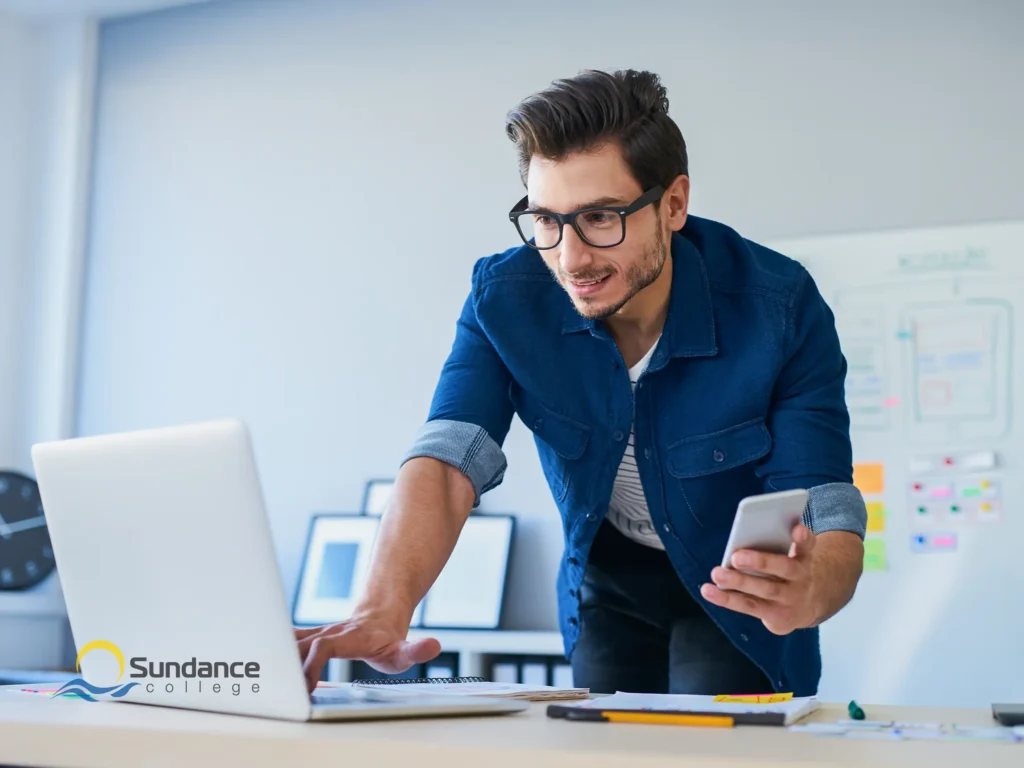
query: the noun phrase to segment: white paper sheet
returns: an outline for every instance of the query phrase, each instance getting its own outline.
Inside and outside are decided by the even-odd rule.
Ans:
[[[995,726],[969,726],[922,722],[916,723],[853,721],[837,721],[839,722],[813,723],[790,726],[788,730],[797,733],[807,733],[822,736],[833,736],[856,739],[907,740],[966,741],[989,741],[1015,743],[1024,742],[1024,728],[1020,729]]]

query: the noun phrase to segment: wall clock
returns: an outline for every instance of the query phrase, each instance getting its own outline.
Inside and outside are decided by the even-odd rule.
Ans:
[[[9,471],[0,471],[0,590],[18,590],[35,586],[45,579],[56,567],[37,482],[21,473]]]

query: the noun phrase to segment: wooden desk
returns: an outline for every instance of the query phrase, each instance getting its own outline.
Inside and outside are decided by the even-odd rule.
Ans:
[[[318,766],[430,768],[628,768],[654,766],[744,766],[748,768],[889,765],[932,767],[975,765],[990,768],[1024,765],[1024,744],[860,741],[787,732],[784,728],[750,726],[725,729],[567,722],[546,719],[542,703],[519,715],[349,723],[293,723],[128,704],[82,702],[0,691],[0,765],[64,767],[81,766],[197,768],[201,766],[260,768],[264,766]],[[989,711],[864,706],[870,718],[992,725]],[[843,706],[827,706],[807,720],[832,720],[846,716]]]

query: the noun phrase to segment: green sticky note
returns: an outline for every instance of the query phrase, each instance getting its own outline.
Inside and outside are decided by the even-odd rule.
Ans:
[[[864,571],[879,571],[887,569],[887,562],[885,540],[881,538],[869,538],[864,539],[864,558],[863,567]]]

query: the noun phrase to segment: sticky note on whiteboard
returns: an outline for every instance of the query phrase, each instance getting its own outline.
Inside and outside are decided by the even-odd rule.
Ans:
[[[885,539],[869,537],[864,540],[864,558],[863,567],[864,571],[881,571],[887,569],[887,563]]]
[[[957,547],[957,534],[953,532],[937,532],[935,533],[919,533],[911,535],[911,551],[915,553],[954,552]]]
[[[885,508],[883,502],[869,502],[866,504],[867,512],[867,532],[883,532],[885,529]]]
[[[854,485],[865,495],[875,495],[884,493],[884,465],[881,463],[860,463],[853,466]]]

